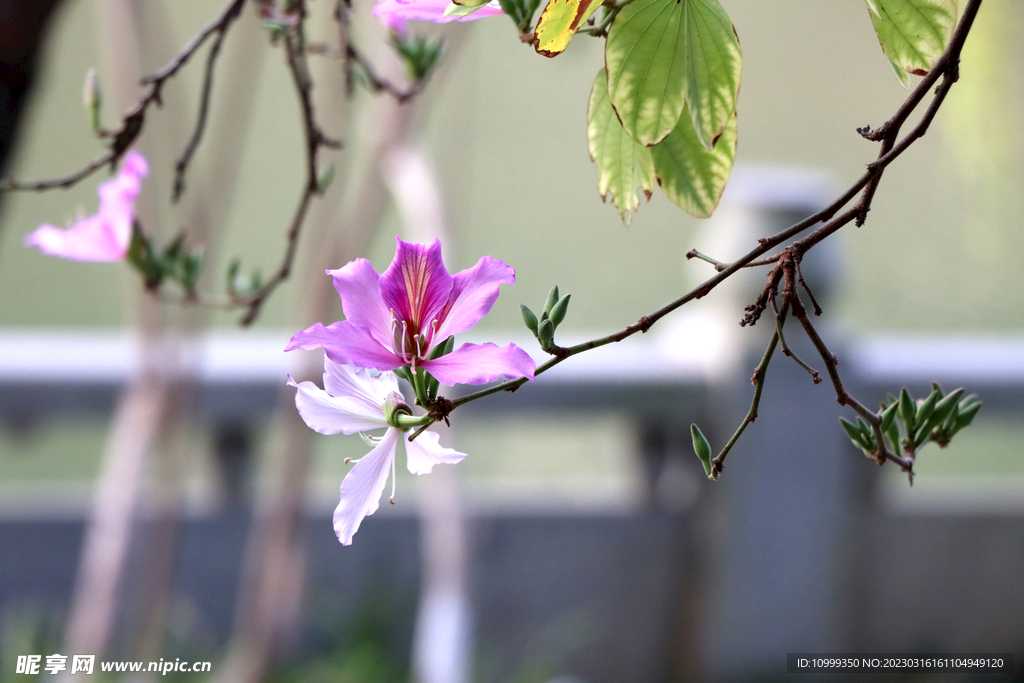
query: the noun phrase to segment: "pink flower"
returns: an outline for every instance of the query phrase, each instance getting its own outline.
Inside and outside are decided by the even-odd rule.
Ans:
[[[499,285],[515,283],[514,270],[502,261],[485,256],[472,268],[451,275],[442,264],[440,240],[428,245],[408,243],[396,237],[397,247],[393,262],[383,274],[378,274],[367,259],[357,259],[339,270],[328,271],[341,298],[346,320],[326,326],[318,323],[295,335],[284,350],[324,348],[328,358],[336,362],[387,371],[409,365],[414,374],[421,367],[444,385],[488,383],[499,378],[534,378],[535,363],[526,352],[512,344],[500,347],[492,343],[463,345],[449,354],[431,360],[431,350],[450,336],[466,331],[490,311],[499,293]]]
[[[452,4],[451,0],[378,0],[373,9],[373,15],[379,17],[383,23],[391,29],[399,33],[405,33],[405,20],[412,20],[431,21],[437,23],[446,23],[452,21],[463,21],[504,14],[499,5],[495,1],[484,5],[470,14],[463,16],[453,14],[445,15],[446,9]]]
[[[77,221],[71,228],[64,231],[46,223],[24,238],[26,246],[34,246],[46,254],[79,261],[117,261],[124,260],[129,247],[134,219],[134,202],[140,191],[141,179],[149,174],[148,163],[139,152],[131,151],[125,155],[119,175],[114,179],[103,183],[99,186],[100,206],[97,214]]]
[[[339,365],[325,358],[324,390],[309,382],[296,383],[289,377],[289,384],[297,388],[296,406],[300,415],[309,427],[321,434],[332,435],[340,433],[349,434],[387,428],[383,437],[363,437],[376,444],[368,454],[359,460],[343,480],[340,489],[340,501],[334,513],[333,523],[337,537],[344,546],[350,544],[364,517],[376,511],[390,472],[392,478],[392,503],[394,495],[395,458],[398,441],[404,441],[408,470],[415,475],[429,473],[435,464],[455,464],[467,455],[439,445],[437,433],[426,431],[410,442],[406,428],[399,426],[404,418],[413,423],[417,419],[407,415],[397,416],[401,402],[396,375],[387,371],[373,377],[367,370],[347,365]]]

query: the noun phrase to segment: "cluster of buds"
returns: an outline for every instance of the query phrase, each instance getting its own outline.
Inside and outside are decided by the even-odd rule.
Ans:
[[[944,448],[959,431],[971,424],[983,404],[974,393],[965,397],[963,387],[946,395],[938,384],[933,383],[931,393],[923,399],[914,400],[907,389],[903,388],[898,397],[889,395],[877,414],[881,422],[881,429],[890,452],[897,453],[901,450],[912,457],[927,443],[934,442]],[[859,416],[854,424],[840,417],[841,424],[853,443],[871,458],[879,450],[873,428]]]
[[[570,298],[571,294],[560,298],[558,286],[556,284],[550,291],[542,313],[539,319],[527,305],[521,304],[522,315],[526,325],[537,339],[542,349],[549,353],[554,353],[558,350],[554,342],[554,335],[558,325],[563,321],[567,313]]]

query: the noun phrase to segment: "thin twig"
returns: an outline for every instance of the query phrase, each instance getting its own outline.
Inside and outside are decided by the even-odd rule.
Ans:
[[[692,249],[685,255],[688,260],[695,258],[702,260],[711,264],[720,272],[728,268],[730,264],[719,261],[695,249]],[[749,268],[775,264],[774,263],[779,259],[779,254],[771,256],[744,264],[743,267]]]
[[[775,315],[776,327],[776,331],[782,350],[785,355],[793,360],[810,375],[814,384],[820,384],[822,381],[818,372],[801,359],[788,347],[783,334],[783,329],[789,308],[789,300],[784,301],[781,312],[777,306],[774,296],[769,299]]]
[[[426,79],[419,79],[414,81],[407,87],[401,88],[376,73],[366,57],[350,42],[345,47],[348,65],[355,63],[360,66],[370,85],[371,89],[375,92],[384,92],[390,95],[400,104],[404,104],[420,93],[426,85]]]
[[[818,333],[798,297],[790,302],[793,314],[799,321],[821,357],[831,380],[839,403],[852,408],[871,426],[874,433],[877,446],[875,453],[876,462],[882,464],[886,459],[897,464],[906,472],[911,473],[913,469],[913,461],[890,452],[886,448],[881,427],[881,418],[853,397],[845,387],[837,370],[838,363],[836,357],[829,349]]]
[[[301,196],[286,235],[287,246],[278,270],[261,288],[246,296],[238,296],[239,303],[248,308],[241,321],[242,326],[249,326],[258,315],[264,302],[289,276],[297,251],[301,229],[313,197],[321,191],[318,172],[318,152],[322,146],[336,149],[341,147],[341,143],[326,136],[317,123],[312,97],[312,82],[308,72],[303,38],[306,15],[304,2],[298,2],[299,22],[294,31],[285,36],[285,51],[288,65],[300,101],[306,144],[306,178]]]
[[[123,117],[121,128],[104,136],[112,138],[109,151],[80,170],[61,178],[40,181],[22,182],[11,179],[0,181],[0,191],[44,191],[57,188],[69,188],[108,164],[113,171],[120,159],[125,154],[141,133],[149,106],[153,104],[161,105],[162,89],[165,83],[176,74],[211,35],[218,34],[221,39],[230,25],[242,10],[245,0],[232,0],[221,15],[199,33],[166,65],[157,73],[142,80],[142,85],[148,85],[149,89],[132,110]]]
[[[751,380],[755,388],[753,398],[748,412],[729,440],[718,455],[711,461],[711,479],[717,479],[723,470],[725,458],[737,442],[747,426],[756,420],[767,369],[777,344],[780,340],[779,329],[778,326],[771,339],[761,360],[755,370]]]
[[[172,196],[172,201],[176,203],[180,198],[185,188],[185,174],[192,157],[200,142],[206,127],[216,62],[229,26],[239,16],[244,3],[235,3],[229,8],[229,12],[223,16],[214,41],[208,54],[198,117],[192,136],[175,164],[175,178]]]

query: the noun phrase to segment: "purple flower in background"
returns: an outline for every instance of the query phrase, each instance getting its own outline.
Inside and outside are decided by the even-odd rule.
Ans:
[[[502,14],[504,13],[496,2],[489,3],[467,15],[461,16],[454,14],[445,15],[446,9],[452,4],[451,0],[379,0],[374,6],[373,15],[379,17],[384,24],[394,31],[405,34],[405,20],[414,20],[431,21],[437,23],[445,23],[458,20],[463,21]]]
[[[451,353],[435,359],[430,358],[431,350],[449,337],[467,330],[488,313],[498,296],[500,284],[512,284],[515,280],[514,270],[502,261],[485,256],[472,268],[451,275],[442,263],[440,240],[430,245],[407,243],[396,236],[397,248],[393,263],[380,275],[366,259],[357,259],[338,270],[328,271],[341,298],[346,320],[326,326],[318,323],[292,337],[285,350],[322,348],[333,362],[387,371],[409,365],[414,375],[420,367],[445,385],[488,383],[503,375],[507,378],[534,377],[535,363],[527,353],[513,344],[500,347],[492,343],[463,345]]]
[[[392,476],[392,503],[394,494],[395,457],[398,442],[404,440],[408,470],[415,475],[429,473],[435,464],[453,464],[463,460],[465,454],[439,445],[437,433],[426,431],[410,442],[406,431],[391,424],[396,406],[402,405],[396,376],[388,371],[373,377],[366,369],[335,363],[325,358],[324,390],[309,381],[296,384],[289,376],[289,384],[297,388],[296,406],[300,415],[309,427],[321,434],[332,435],[340,433],[349,434],[387,428],[383,437],[363,437],[376,444],[369,454],[358,460],[342,482],[340,489],[340,501],[334,513],[333,522],[337,537],[343,545],[349,545],[363,518],[377,510],[388,476]]]
[[[143,156],[134,150],[126,153],[119,175],[114,179],[103,183],[99,186],[100,206],[97,214],[76,221],[70,229],[62,230],[46,223],[24,238],[26,246],[34,246],[46,254],[79,261],[121,261],[126,257],[130,243],[134,218],[134,202],[140,191],[141,179],[149,174],[148,164]]]

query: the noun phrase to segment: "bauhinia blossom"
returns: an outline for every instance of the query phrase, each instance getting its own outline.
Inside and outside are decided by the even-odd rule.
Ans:
[[[515,283],[514,270],[502,261],[485,256],[472,268],[451,275],[442,263],[440,241],[436,240],[430,245],[408,243],[396,237],[397,247],[394,260],[382,275],[365,259],[357,259],[338,270],[328,271],[341,298],[346,320],[326,326],[318,323],[293,336],[285,350],[322,348],[333,362],[386,371],[408,366],[414,374],[422,368],[444,385],[488,383],[501,377],[534,379],[535,363],[527,353],[513,344],[500,347],[494,344],[465,344],[440,358],[430,358],[432,350],[451,336],[468,330],[490,311],[499,293],[499,285]]]
[[[408,470],[415,474],[429,473],[435,464],[453,464],[462,460],[466,454],[439,445],[437,433],[424,431],[411,442],[404,423],[426,422],[429,418],[413,418],[398,392],[397,377],[388,371],[373,377],[368,370],[335,363],[325,358],[324,390],[309,381],[297,384],[289,377],[289,384],[297,388],[296,405],[299,413],[309,427],[324,435],[351,434],[384,428],[388,429],[381,438],[367,437],[377,444],[367,455],[358,460],[343,480],[340,489],[340,500],[333,517],[334,530],[342,545],[349,545],[363,518],[376,511],[390,473],[392,480],[392,503],[394,494],[395,458],[398,442],[404,441]]]
[[[134,218],[134,202],[140,191],[141,179],[149,174],[148,164],[140,153],[130,150],[124,157],[121,169],[116,178],[99,185],[100,204],[98,214],[77,220],[71,228],[63,230],[46,223],[25,237],[25,245],[36,247],[46,254],[79,261],[120,261],[125,259],[130,245]]]
[[[463,16],[445,12],[452,4],[451,0],[378,0],[373,9],[373,14],[381,19],[384,24],[393,30],[404,34],[406,30],[405,21],[410,20],[431,21],[437,23],[446,23],[452,21],[463,21],[503,14],[502,10],[497,2],[491,2],[482,6],[471,13]]]

